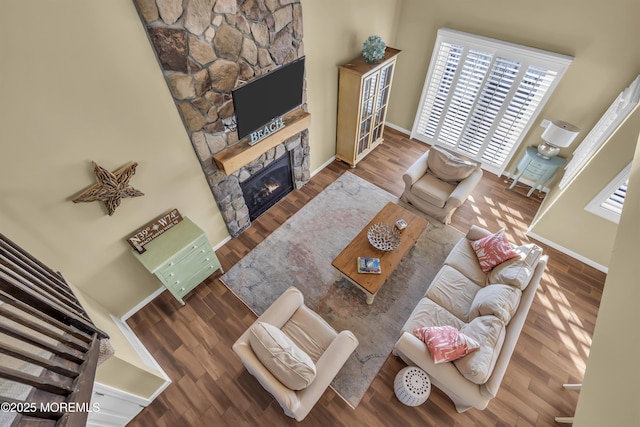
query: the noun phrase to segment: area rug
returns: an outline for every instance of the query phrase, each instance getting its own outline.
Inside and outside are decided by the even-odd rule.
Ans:
[[[357,406],[393,348],[403,325],[437,273],[447,255],[463,234],[428,217],[429,225],[416,244],[378,293],[372,305],[367,305],[364,293],[346,280],[332,267],[331,262],[358,233],[389,201],[398,202],[396,197],[349,172],[345,173],[308,203],[221,277],[224,284],[258,316],[281,294],[290,286],[295,286],[302,291],[306,305],[318,313],[337,330],[351,330],[359,340],[359,345],[332,383],[333,389],[353,407]]]

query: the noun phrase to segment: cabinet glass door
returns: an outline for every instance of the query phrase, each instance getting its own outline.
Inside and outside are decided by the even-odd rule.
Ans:
[[[378,79],[378,74],[376,73],[366,78],[363,83],[362,99],[360,115],[360,124],[356,154],[357,155],[361,154],[369,148],[370,133],[374,125],[374,116],[375,102]]]
[[[376,98],[374,119],[372,141],[376,141],[382,136],[385,118],[386,116],[386,109],[388,102],[393,70],[393,64],[391,64],[380,70],[380,81]]]

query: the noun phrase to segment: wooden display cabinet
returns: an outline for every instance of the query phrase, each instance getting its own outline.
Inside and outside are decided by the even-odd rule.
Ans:
[[[401,50],[387,47],[383,58],[378,64],[367,64],[361,55],[339,67],[339,85],[336,157],[353,167],[377,146],[383,142],[383,133],[394,70],[397,56]]]

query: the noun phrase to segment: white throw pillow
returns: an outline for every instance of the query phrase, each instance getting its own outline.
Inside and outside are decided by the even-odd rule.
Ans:
[[[316,368],[311,358],[294,343],[278,328],[265,322],[257,321],[250,329],[250,344],[257,357],[266,368],[286,387],[293,390],[302,390],[312,383],[316,375]]]
[[[534,244],[528,244],[517,247],[515,250],[518,254],[518,256],[502,263],[493,268],[487,275],[487,284],[496,283],[505,284],[513,286],[523,290],[528,286],[536,266],[542,254],[542,249],[538,246]]]
[[[461,158],[438,146],[431,146],[427,160],[427,167],[432,174],[443,181],[451,183],[456,183],[469,177],[477,168],[477,163]]]
[[[505,325],[508,324],[518,308],[522,293],[518,288],[503,284],[491,284],[479,290],[476,294],[471,304],[469,311],[469,320],[480,316],[489,315],[493,315],[499,318]]]
[[[461,332],[477,341],[480,345],[480,349],[468,355],[453,362],[462,375],[470,381],[476,384],[484,384],[490,377],[493,372],[497,359],[501,352],[505,337],[505,326],[500,319],[494,316],[481,316],[474,319],[462,328]]]

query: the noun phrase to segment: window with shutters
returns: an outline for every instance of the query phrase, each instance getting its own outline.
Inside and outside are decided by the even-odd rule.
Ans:
[[[631,170],[631,163],[630,163],[584,208],[594,214],[602,217],[614,223],[619,223],[624,203]]]
[[[573,154],[572,158],[566,167],[566,171],[559,184],[559,188],[565,188],[581,171],[598,151],[604,143],[631,112],[633,111],[640,100],[640,74],[630,85],[620,93],[608,109],[580,144]]]
[[[440,144],[481,162],[484,168],[497,174],[502,173],[513,153],[524,137],[571,62],[571,57],[448,29],[439,29],[437,38],[412,131],[411,137],[430,144]]]

